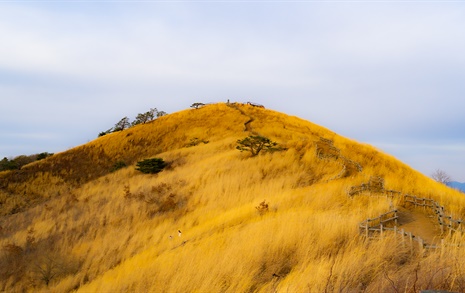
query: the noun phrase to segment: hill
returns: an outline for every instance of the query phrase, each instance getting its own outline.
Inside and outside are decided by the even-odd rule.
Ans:
[[[459,190],[463,192],[465,192],[465,183],[463,183],[455,181],[450,181],[452,182],[448,182],[447,185],[451,187]]]
[[[184,110],[126,130],[106,135],[88,143],[25,166],[20,170],[0,173],[0,244],[2,249],[0,275],[0,291],[69,292],[317,292],[416,292],[421,289],[465,290],[465,265],[464,250],[455,246],[463,241],[460,233],[431,231],[435,224],[427,224],[426,208],[416,209],[407,205],[406,193],[437,201],[456,219],[465,216],[465,200],[462,194],[432,180],[371,146],[355,142],[311,122],[266,109],[240,104],[215,104],[196,109]],[[428,229],[428,237],[421,235],[424,239],[448,244],[442,249],[423,249],[389,232],[369,234],[368,239],[360,231],[360,224],[368,218],[375,218],[395,207],[402,207],[398,227],[413,227],[418,234]],[[282,150],[252,156],[236,149],[237,141],[252,135],[260,135],[278,143]],[[154,157],[162,158],[169,166],[154,176],[135,171],[137,161]]]

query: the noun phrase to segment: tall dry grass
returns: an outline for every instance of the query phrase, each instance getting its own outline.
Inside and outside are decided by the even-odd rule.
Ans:
[[[375,217],[389,209],[390,202],[385,197],[364,195],[349,197],[346,192],[352,186],[367,182],[371,176],[383,176],[387,188],[434,198],[458,217],[463,217],[464,196],[431,180],[393,158],[374,149],[339,136],[328,130],[295,117],[244,105],[229,106],[219,103],[195,110],[182,111],[119,133],[111,134],[28,167],[20,179],[10,174],[3,175],[9,187],[1,190],[0,198],[4,200],[12,194],[19,199],[23,193],[35,192],[45,199],[29,206],[23,204],[22,211],[0,217],[0,234],[1,260],[16,270],[1,270],[0,291],[67,292],[71,291],[94,292],[407,292],[431,288],[460,291],[465,288],[463,247],[424,252],[389,234],[383,239],[367,240],[359,235],[358,224],[368,217]],[[253,157],[235,150],[236,140],[248,136],[244,124],[252,118],[252,131],[278,142],[288,150]],[[363,170],[340,177],[345,158],[318,158],[315,144],[321,137],[332,140],[342,156],[361,165]],[[154,156],[161,157],[171,165],[158,175],[146,175],[134,170],[137,160]],[[124,160],[129,166],[114,172],[108,171],[116,160]],[[48,266],[57,272],[46,285],[42,270]],[[192,138],[209,141],[187,148]],[[261,214],[256,208],[264,200],[269,209]],[[454,235],[447,243],[464,243],[458,235]],[[80,159],[89,163],[79,166]]]

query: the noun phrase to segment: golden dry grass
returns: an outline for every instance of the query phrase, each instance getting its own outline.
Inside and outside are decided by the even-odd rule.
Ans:
[[[389,209],[389,201],[384,197],[364,195],[349,197],[346,192],[351,187],[368,181],[371,176],[382,176],[385,180],[386,188],[433,198],[442,204],[458,218],[464,216],[465,199],[463,195],[436,182],[372,147],[349,140],[319,126],[295,117],[245,105],[214,104],[200,109],[183,111],[160,118],[151,123],[108,135],[26,167],[20,172],[1,173],[0,195],[3,215],[0,219],[0,236],[1,258],[10,268],[1,270],[0,291],[70,292],[416,292],[421,289],[433,288],[460,291],[465,290],[465,249],[452,246],[448,249],[431,251],[424,254],[415,246],[404,245],[400,239],[388,234],[384,239],[367,240],[359,235],[358,224],[368,217],[375,217]],[[243,124],[251,119],[250,130],[280,143],[288,150],[251,157],[235,149],[236,141],[249,135]],[[134,169],[136,161],[155,156],[162,157],[171,166],[157,175],[142,174]],[[315,144],[321,137],[331,140],[344,158],[318,158]],[[347,159],[360,164],[364,170],[340,175]],[[48,266],[56,271],[47,286],[44,280],[44,269]],[[129,166],[114,172],[109,171],[116,161],[123,161]],[[169,197],[173,201],[163,209],[151,199],[165,200]],[[255,209],[265,199],[269,211],[262,215]],[[464,243],[459,235],[453,235],[447,243]],[[186,147],[193,138],[210,142]]]

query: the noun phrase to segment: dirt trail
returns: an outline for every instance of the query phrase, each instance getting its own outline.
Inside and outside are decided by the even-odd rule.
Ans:
[[[398,210],[398,229],[404,229],[405,232],[411,232],[412,234],[421,238],[428,244],[440,244],[441,234],[440,226],[436,222],[436,218],[426,212],[424,212],[419,208],[409,209],[401,207]]]
[[[244,131],[247,131],[253,133],[251,134],[256,134],[252,129],[250,123],[254,121],[254,118],[247,114],[241,109],[237,106],[233,104],[229,104],[227,105],[237,110],[243,115],[249,118],[249,120],[244,123],[244,127],[245,127]]]

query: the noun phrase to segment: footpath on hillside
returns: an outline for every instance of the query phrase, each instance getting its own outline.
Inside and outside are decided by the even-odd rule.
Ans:
[[[418,208],[409,208],[399,207],[397,215],[398,215],[398,228],[403,229],[407,232],[410,232],[414,235],[423,239],[427,244],[433,245],[440,244],[441,235],[441,231],[439,226],[436,222],[435,217],[429,215],[425,212]]]
[[[414,236],[417,241],[425,247],[436,248],[440,246],[444,237],[444,233],[463,232],[461,219],[455,219],[451,216],[447,216],[444,206],[429,198],[418,197],[414,195],[404,194],[398,191],[385,189],[384,184],[384,178],[377,176],[372,176],[368,182],[353,186],[348,191],[348,196],[354,196],[367,193],[384,194],[387,198],[399,197],[401,200],[401,206],[380,215],[379,217],[368,219],[360,223],[361,231],[368,237],[371,232],[383,231],[386,224],[392,225],[395,220],[395,227],[394,231],[400,231],[402,236]],[[391,230],[394,228],[386,228],[386,230]]]

